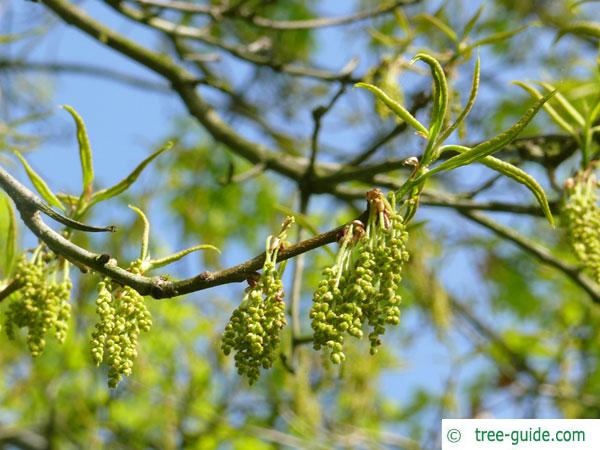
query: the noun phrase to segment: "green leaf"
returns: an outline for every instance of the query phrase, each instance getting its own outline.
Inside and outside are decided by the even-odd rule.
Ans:
[[[437,173],[450,170],[472,163],[492,154],[504,147],[514,140],[517,136],[527,125],[539,110],[556,92],[551,92],[530,107],[515,125],[497,136],[487,141],[481,143],[458,155],[451,158],[432,169],[420,175],[413,183],[416,184]]]
[[[19,151],[15,150],[14,152],[21,162],[26,171],[29,178],[33,185],[37,191],[48,204],[57,207],[64,211],[66,209],[62,203],[55,195],[50,189],[46,183],[31,167]]]
[[[552,106],[548,104],[544,104],[544,109],[548,114],[552,118],[556,124],[573,136],[577,136],[577,133],[574,127],[565,120]],[[533,98],[540,99],[544,97],[537,89],[522,82],[518,81],[515,81],[512,83],[526,90]]]
[[[480,78],[480,59],[478,54],[475,64],[470,94],[467,103],[453,124],[446,129],[442,134],[439,140],[440,142],[444,142],[465,119],[470,112],[475,102],[478,93]]]
[[[458,42],[458,37],[454,30],[448,25],[441,20],[439,18],[429,14],[424,13],[414,16],[413,20],[418,20],[420,19],[427,22],[432,25],[439,30],[444,34],[453,42]]]
[[[392,99],[384,92],[376,86],[366,83],[361,82],[354,85],[355,87],[368,89],[370,91],[396,114],[400,118],[414,128],[421,134],[426,137],[428,136],[428,130],[407,110],[399,103]]]
[[[481,5],[476,12],[467,22],[465,26],[462,34],[462,38],[465,39],[471,32],[474,28],[482,13],[484,9],[484,5]]]
[[[505,40],[518,34],[532,26],[538,26],[538,22],[534,22],[517,28],[516,29],[504,31],[492,34],[483,38],[476,40],[470,44],[461,49],[461,53],[466,53],[474,48],[482,46],[495,44],[500,43]]]
[[[75,122],[77,130],[77,137],[79,149],[80,162],[81,166],[83,182],[83,191],[82,196],[88,199],[92,192],[92,185],[94,177],[92,155],[92,151],[84,121],[75,110],[75,109],[68,105],[62,105],[62,108],[66,110],[73,118]]]
[[[164,258],[152,260],[148,261],[148,265],[151,269],[162,267],[177,261],[189,254],[196,251],[201,250],[212,250],[220,254],[220,250],[216,247],[212,245],[206,244],[202,244],[184,250]]]
[[[582,128],[585,124],[585,120],[581,114],[577,110],[554,86],[549,83],[543,82],[538,82],[539,85],[543,87],[548,91],[557,91],[555,98],[560,105],[577,123]]]
[[[599,116],[600,118],[600,99],[599,99],[592,110],[589,116],[591,122],[594,123]]]
[[[448,101],[448,87],[446,77],[443,69],[438,61],[430,55],[423,53],[419,53],[409,62],[412,64],[417,61],[422,61],[429,65],[431,70],[434,83],[433,104],[428,138],[430,143],[429,147],[433,147],[439,133],[442,129],[447,111]],[[427,150],[422,160],[427,160]]]
[[[145,261],[147,259],[148,253],[149,238],[150,226],[149,222],[145,214],[138,208],[129,204],[128,207],[138,214],[141,219],[143,223],[143,232],[142,237],[140,257],[141,261]]]
[[[515,166],[492,156],[487,156],[477,161],[496,171],[510,178],[527,187],[533,194],[536,198],[550,224],[554,227],[554,220],[548,202],[547,197],[544,190],[534,178],[526,172]],[[456,145],[450,145],[443,148],[444,151],[454,150],[460,153],[464,153],[471,150],[467,147]]]
[[[174,144],[169,141],[163,146],[144,160],[125,178],[110,188],[103,189],[98,191],[93,194],[88,205],[88,208],[95,204],[109,199],[118,195],[128,189],[137,179],[146,166],[150,163],[163,152],[172,148]]]
[[[2,192],[0,195],[0,231],[5,238],[0,240],[0,254],[3,255],[3,266],[1,267],[4,277],[8,277],[10,275],[15,259],[15,253],[17,237],[16,220],[16,216],[9,197]]]
[[[600,39],[600,23],[591,21],[575,21],[561,27],[559,32],[555,40],[556,42],[560,39],[566,34],[574,34],[579,36],[590,37]]]

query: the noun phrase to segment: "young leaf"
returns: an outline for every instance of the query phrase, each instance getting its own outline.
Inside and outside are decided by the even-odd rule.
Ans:
[[[422,20],[428,22],[436,28],[438,29],[444,34],[453,42],[458,42],[458,37],[456,33],[452,28],[437,17],[429,14],[423,13],[424,14],[419,14],[413,17],[413,20],[417,20],[421,19]]]
[[[495,137],[479,144],[465,152],[451,158],[432,169],[420,175],[414,182],[414,184],[419,183],[439,172],[451,170],[472,163],[492,154],[504,147],[515,139],[519,133],[523,130],[539,110],[556,92],[551,92],[531,106],[519,120],[517,123],[507,130]]]
[[[522,26],[515,29],[494,33],[490,35],[475,41],[461,49],[461,53],[466,53],[475,48],[487,45],[497,44],[515,35],[520,33],[525,30],[531,26],[537,26],[537,23],[533,23]]]
[[[220,250],[216,247],[211,245],[206,244],[202,244],[184,250],[172,255],[168,256],[164,258],[152,260],[148,261],[148,265],[151,269],[162,267],[177,261],[189,254],[196,251],[201,250],[211,250],[215,251],[220,254]]]
[[[600,99],[599,99],[592,110],[589,116],[589,120],[593,123],[597,120],[596,119],[600,117]]]
[[[443,126],[447,110],[448,100],[448,87],[446,77],[443,69],[438,61],[431,56],[425,53],[419,53],[411,60],[410,64],[420,60],[429,65],[431,70],[434,83],[433,105],[429,133],[429,140],[432,146],[436,140],[439,133]]]
[[[577,123],[582,128],[585,124],[585,120],[581,114],[577,110],[561,93],[557,91],[555,98],[560,105]],[[543,87],[548,91],[552,91],[557,90],[554,86],[548,83],[544,82],[538,82],[539,85]]]
[[[138,214],[141,219],[143,223],[143,232],[142,237],[140,257],[141,261],[145,261],[148,256],[148,251],[149,237],[150,225],[148,220],[145,214],[138,208],[129,204],[128,207]]]
[[[75,109],[68,105],[62,105],[63,108],[71,115],[75,122],[77,130],[77,137],[79,149],[80,162],[82,171],[83,185],[83,197],[89,197],[92,192],[92,185],[94,177],[92,155],[92,151],[84,121],[75,110]]]
[[[576,137],[577,133],[573,126],[568,123],[552,106],[548,104],[544,104],[544,109],[548,114],[555,122],[559,126],[572,135]],[[525,83],[518,81],[515,81],[512,83],[526,90],[533,98],[540,99],[544,96],[536,89],[530,86]]]
[[[474,28],[482,13],[484,9],[484,5],[481,5],[476,12],[467,22],[464,28],[462,35],[462,39],[464,40],[471,32]]]
[[[546,217],[550,224],[554,227],[554,220],[548,202],[547,197],[543,189],[533,177],[521,169],[513,165],[492,156],[487,156],[477,161],[496,171],[510,178],[527,187],[533,194],[536,198]],[[464,153],[471,150],[467,147],[456,145],[450,145],[443,148],[444,151],[452,150],[460,153]]]
[[[12,204],[7,195],[0,193],[0,222],[2,225],[1,230],[5,238],[0,241],[0,252],[3,256],[2,267],[2,272],[4,277],[8,277],[10,273],[15,260],[15,252],[17,236],[15,213]]]
[[[112,187],[100,190],[93,194],[87,207],[90,207],[95,204],[109,199],[120,194],[129,188],[137,179],[146,166],[162,153],[167,150],[171,149],[174,143],[169,141],[163,146],[140,163],[128,176]]]
[[[572,34],[600,39],[600,23],[591,21],[575,21],[562,27],[561,28],[555,40],[556,43],[560,39],[566,34]]]
[[[56,207],[64,211],[66,209],[62,203],[50,189],[44,180],[33,170],[25,159],[18,150],[13,151],[21,162],[26,171],[29,178],[35,188],[42,197],[48,204]]]
[[[379,99],[393,111],[396,115],[418,131],[421,134],[426,137],[428,136],[428,130],[407,110],[399,103],[392,99],[387,94],[377,87],[367,83],[359,83],[355,84],[355,87],[368,89],[370,91]]]
[[[439,142],[444,142],[454,131],[463,122],[470,112],[475,102],[477,95],[479,87],[480,75],[480,59],[478,54],[475,64],[470,94],[467,103],[453,124],[446,129],[439,138]]]

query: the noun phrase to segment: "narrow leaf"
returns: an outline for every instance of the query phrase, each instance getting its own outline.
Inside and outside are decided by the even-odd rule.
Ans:
[[[496,171],[510,178],[527,187],[533,194],[536,198],[546,217],[550,224],[554,227],[554,220],[548,202],[547,197],[544,190],[534,178],[526,172],[515,166],[492,156],[487,156],[477,161]],[[460,153],[464,153],[471,150],[467,147],[457,145],[445,146],[443,150],[452,150]]]
[[[577,110],[554,86],[548,83],[544,82],[538,82],[539,85],[543,87],[548,91],[557,91],[555,98],[560,105],[577,123],[582,128],[585,124],[585,120],[581,114]]]
[[[524,129],[539,110],[556,92],[551,92],[541,99],[528,109],[515,125],[497,136],[487,141],[481,143],[459,155],[453,157],[421,175],[414,183],[416,184],[437,173],[450,170],[472,163],[492,154],[504,147],[514,140],[520,132]]]
[[[419,53],[411,60],[410,64],[420,60],[430,66],[434,83],[434,95],[433,100],[434,102],[432,111],[429,135],[430,142],[435,142],[438,135],[443,126],[447,110],[448,100],[448,87],[446,77],[443,69],[438,61],[430,55],[423,53]]]
[[[77,130],[77,137],[79,149],[80,162],[81,166],[83,182],[83,197],[89,197],[92,192],[92,185],[94,176],[91,145],[90,144],[85,124],[83,120],[75,110],[75,109],[68,105],[62,105],[63,108],[71,115],[75,122]]]
[[[552,106],[548,104],[544,104],[544,109],[553,120],[559,126],[572,135],[577,135],[577,133],[573,126],[566,121]],[[525,90],[533,97],[537,99],[543,98],[543,95],[536,89],[530,86],[525,83],[518,81],[514,81],[513,84],[517,85]]]
[[[594,123],[599,116],[600,118],[600,98],[592,110],[589,116],[592,123]]]
[[[146,167],[151,162],[158,156],[165,151],[170,149],[173,147],[173,143],[169,141],[163,146],[144,160],[125,178],[118,183],[111,187],[97,191],[92,196],[88,208],[99,202],[107,200],[118,195],[128,189],[137,179],[141,173]]]
[[[168,256],[164,258],[152,260],[148,261],[148,264],[151,269],[162,267],[177,261],[189,254],[196,251],[201,250],[211,250],[215,251],[220,254],[220,250],[216,247],[211,245],[206,244],[202,244],[184,250],[172,255]]]
[[[471,32],[479,19],[484,9],[484,5],[481,5],[473,16],[469,19],[464,28],[462,35],[463,39],[467,37]]]
[[[595,38],[600,39],[600,23],[591,21],[575,21],[562,27],[561,28],[555,40],[556,42],[566,34],[573,34],[582,36],[586,36]]]
[[[428,130],[407,110],[399,103],[388,96],[385,92],[373,85],[361,82],[354,85],[355,87],[368,89],[370,91],[380,100],[392,110],[396,115],[418,131],[418,132],[426,137],[428,136]]]
[[[61,202],[50,189],[46,183],[31,167],[19,151],[15,150],[14,152],[21,162],[26,171],[28,176],[34,187],[37,191],[48,204],[56,207],[62,210],[66,210],[64,206]]]
[[[16,218],[12,204],[7,195],[0,193],[0,218],[3,222],[2,229],[2,233],[5,237],[2,241],[2,246],[0,246],[0,250],[3,254],[3,272],[4,277],[9,277],[15,260],[15,253],[17,237]]]
[[[476,40],[462,49],[460,53],[465,53],[477,47],[488,45],[496,44],[501,42],[518,34],[525,30],[531,26],[537,26],[537,23],[533,23],[522,26],[512,30],[509,30],[492,34],[483,38]]]
[[[143,223],[143,232],[142,237],[140,257],[141,261],[145,261],[147,259],[148,253],[149,238],[150,226],[149,222],[145,214],[138,208],[129,204],[128,207],[138,214],[141,219]]]
[[[413,19],[416,20],[420,19],[429,23],[435,27],[448,37],[452,42],[458,42],[458,37],[455,32],[452,28],[437,17],[429,14],[424,13],[416,15]]]
[[[478,54],[475,64],[470,94],[467,103],[453,124],[444,131],[439,139],[439,142],[444,142],[454,131],[463,122],[470,112],[475,102],[478,93],[480,78],[480,59]]]

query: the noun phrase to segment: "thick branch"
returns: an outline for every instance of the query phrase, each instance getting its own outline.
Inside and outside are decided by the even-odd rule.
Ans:
[[[244,281],[253,273],[262,268],[265,258],[265,252],[245,262],[224,270],[216,272],[204,272],[194,277],[178,281],[168,281],[161,277],[148,277],[136,275],[112,263],[109,255],[93,253],[71,242],[45,224],[41,218],[40,212],[36,205],[41,201],[0,166],[0,184],[14,202],[26,226],[43,242],[52,250],[77,265],[87,267],[109,277],[117,283],[130,286],[137,290],[141,295],[150,295],[156,298],[169,298],[205,289],[224,284]],[[281,250],[278,255],[278,260],[282,261],[336,241],[343,226],[303,241],[297,244]]]
[[[0,291],[0,302],[1,302],[7,298],[13,293],[17,291],[22,287],[22,283],[19,282],[15,280],[14,280],[8,284],[4,289]]]

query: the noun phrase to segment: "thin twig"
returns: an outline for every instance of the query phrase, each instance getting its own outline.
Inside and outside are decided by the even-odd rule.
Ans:
[[[136,3],[147,6],[155,6],[161,8],[174,10],[187,13],[208,15],[216,20],[222,17],[229,17],[233,19],[240,19],[251,22],[254,25],[262,28],[285,31],[314,29],[352,24],[368,19],[387,14],[393,11],[400,6],[405,6],[419,2],[421,0],[397,0],[389,3],[385,3],[374,9],[362,11],[351,15],[336,17],[323,17],[301,20],[275,20],[255,15],[252,13],[234,9],[232,12],[228,13],[219,8],[174,0],[175,1],[163,0],[134,0]]]
[[[196,40],[223,50],[236,57],[256,65],[268,67],[277,72],[282,72],[292,75],[317,79],[323,81],[338,81],[348,83],[355,83],[361,80],[351,75],[357,65],[358,61],[352,60],[340,72],[333,72],[317,68],[278,62],[270,58],[253,52],[242,46],[227,43],[215,37],[206,31],[188,26],[174,23],[162,18],[147,15],[142,11],[127,6],[117,0],[104,0],[107,4],[125,16],[137,22],[148,26],[167,35]]]
[[[315,163],[319,149],[318,143],[318,139],[321,128],[322,120],[327,113],[332,109],[335,104],[341,97],[345,91],[346,87],[342,83],[338,90],[329,102],[328,104],[316,108],[312,111],[312,115],[314,124],[313,131],[311,138],[311,151],[309,160],[309,164],[306,170],[305,178],[310,179],[314,174]]]
[[[578,266],[566,262],[554,256],[548,249],[513,230],[498,223],[479,213],[459,209],[458,212],[469,219],[487,228],[502,237],[512,242],[522,249],[538,258],[543,263],[559,270],[570,278],[587,292],[595,303],[600,303],[600,286],[587,277]]]
[[[290,299],[290,307],[291,329],[292,336],[291,343],[291,362],[293,365],[295,358],[296,340],[300,335],[301,331],[300,308],[300,304],[302,289],[303,275],[305,267],[305,254],[300,254],[295,258],[292,285]],[[299,212],[304,215],[307,214],[310,197],[309,193],[299,189],[300,202],[299,207]],[[306,233],[304,227],[298,227],[297,236],[297,243],[301,243],[305,239]]]
[[[0,58],[0,71],[22,71],[33,72],[66,73],[96,77],[120,83],[147,91],[153,91],[163,94],[169,94],[171,90],[168,85],[147,80],[130,75],[125,73],[99,66],[80,63],[45,61],[34,61],[16,60]]]
[[[503,212],[515,214],[528,215],[536,217],[544,217],[543,211],[537,204],[525,205],[493,200],[485,201],[475,201],[458,194],[453,195],[433,190],[426,190],[421,193],[420,204],[425,206],[442,207],[460,210],[473,211]],[[344,200],[355,200],[364,198],[364,190],[359,188],[352,188],[337,186],[330,192],[337,197]],[[558,204],[556,201],[551,201],[550,204],[551,211],[557,212]],[[399,184],[394,184],[389,187],[394,190],[399,188]]]

